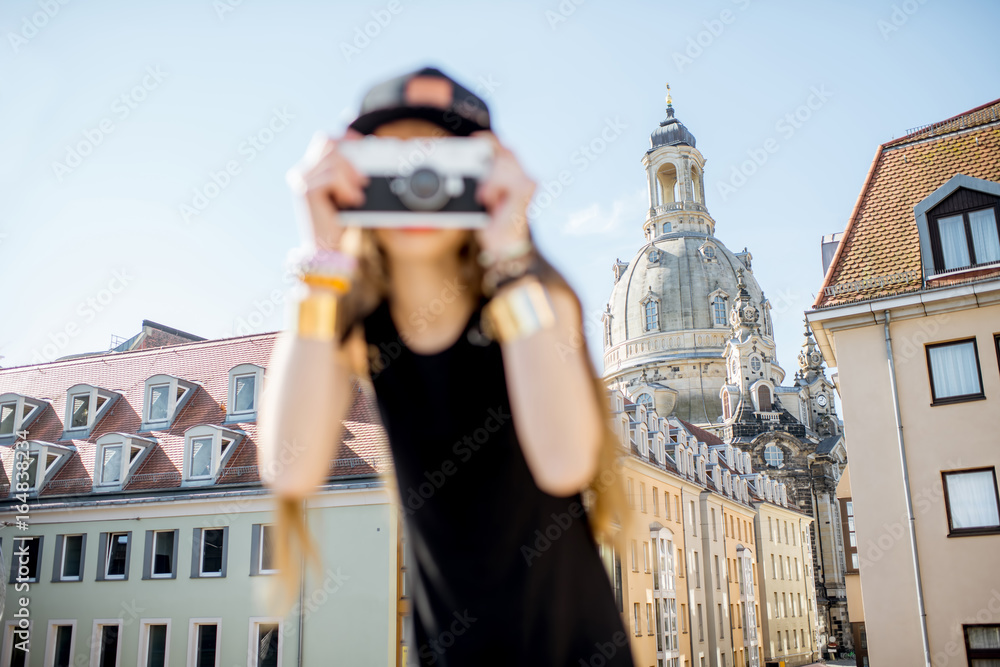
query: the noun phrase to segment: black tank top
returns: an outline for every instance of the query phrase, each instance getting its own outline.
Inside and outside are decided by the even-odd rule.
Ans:
[[[413,645],[419,664],[452,667],[495,665],[565,667],[584,665],[634,666],[629,641],[579,493],[561,499],[536,487],[514,430],[499,343],[484,337],[478,324],[485,298],[481,299],[454,345],[436,354],[417,354],[403,345],[384,299],[363,321],[371,374],[383,423],[388,435],[411,553]]]

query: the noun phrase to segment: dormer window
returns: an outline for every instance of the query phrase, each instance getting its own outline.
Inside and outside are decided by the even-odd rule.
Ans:
[[[227,422],[239,421],[243,422],[256,421],[257,412],[264,374],[264,368],[253,364],[241,364],[229,370],[229,392],[227,404]]]
[[[118,393],[87,384],[79,384],[70,388],[67,392],[65,426],[62,439],[84,439],[88,438],[94,427],[107,412],[120,396]]]
[[[156,444],[153,440],[126,433],[112,432],[99,437],[96,442],[96,455],[94,469],[94,491],[117,491],[123,488],[148,454]]]
[[[19,459],[16,455],[9,476],[11,480],[10,491],[11,495],[23,494],[36,495],[69,459],[76,450],[74,446],[65,446],[42,441],[27,441],[27,451],[23,460],[27,462],[26,476],[20,476],[16,463]]]
[[[13,393],[0,394],[0,443],[7,439],[13,439],[18,432],[26,429],[41,413],[45,407],[45,402],[26,396]]]
[[[169,428],[176,416],[190,398],[197,386],[193,383],[170,375],[157,375],[147,379],[145,386],[145,397],[143,411],[143,421],[139,431],[146,431],[154,429],[161,430]]]
[[[639,303],[643,307],[644,319],[644,331],[650,332],[660,330],[659,319],[659,300],[657,296],[653,294],[649,286],[647,293]]]
[[[243,432],[231,430],[221,426],[209,425],[200,425],[187,430],[185,434],[185,444],[183,462],[183,475],[185,485],[211,484],[217,481],[220,472],[244,436]]]
[[[1000,262],[1000,184],[959,174],[949,180],[914,208],[920,238],[921,256],[925,278],[941,274]]]

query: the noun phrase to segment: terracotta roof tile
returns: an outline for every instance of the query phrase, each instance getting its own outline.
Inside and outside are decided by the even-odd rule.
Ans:
[[[913,212],[914,206],[955,175],[960,174],[1000,183],[1000,99],[957,116],[921,129],[879,147],[842,239],[825,277],[814,307],[822,308],[917,291],[924,289],[918,232]],[[827,288],[844,290],[828,295]]]
[[[108,354],[0,370],[0,394],[14,392],[50,402],[30,428],[30,439],[75,446],[78,450],[41,491],[40,496],[92,492],[97,439],[110,432],[136,433],[140,426],[146,378],[158,374],[173,375],[200,385],[169,429],[138,434],[158,441],[126,487],[126,491],[180,486],[185,431],[195,425],[211,424],[246,433],[220,475],[218,485],[257,483],[257,425],[254,421],[225,424],[229,369],[246,362],[266,367],[278,334],[271,333],[136,351]],[[356,395],[344,423],[343,437],[330,465],[330,477],[379,473],[391,465],[390,449],[373,396],[355,384]],[[122,397],[93,429],[88,439],[61,441],[68,388],[82,382],[121,393]],[[3,446],[0,485],[9,485],[13,450]]]

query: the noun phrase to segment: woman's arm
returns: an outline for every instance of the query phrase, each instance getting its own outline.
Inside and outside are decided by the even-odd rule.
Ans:
[[[353,399],[351,372],[362,372],[358,355],[364,360],[364,341],[356,327],[342,346],[339,340],[325,341],[299,337],[293,328],[280,334],[269,362],[259,421],[259,466],[261,482],[283,497],[307,497],[326,478],[342,432],[342,422]],[[320,134],[313,139],[302,162],[289,173],[289,182],[305,209],[312,243],[317,249],[337,249],[343,231],[339,223],[336,202],[356,205],[363,201],[362,187],[367,179],[356,172],[339,153],[336,142]],[[342,139],[358,139],[359,133],[349,133]],[[317,288],[302,286],[307,295]]]
[[[513,416],[526,461],[539,488],[553,495],[567,496],[585,488],[596,472],[602,425],[592,378],[585,357],[581,315],[574,295],[561,286],[546,285],[556,318],[555,326],[542,329],[528,336],[502,344],[505,371]],[[481,133],[494,141],[495,151],[494,169],[477,192],[477,196],[491,214],[491,223],[477,234],[484,249],[495,253],[529,238],[526,213],[536,185],[524,172],[511,152],[500,144],[492,133]],[[513,289],[529,277],[509,283],[500,289]]]

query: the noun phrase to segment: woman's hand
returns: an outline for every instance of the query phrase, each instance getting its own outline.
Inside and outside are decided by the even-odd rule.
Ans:
[[[492,171],[479,185],[475,198],[489,211],[491,220],[486,228],[476,230],[477,237],[483,250],[497,252],[529,238],[527,211],[537,185],[524,171],[512,152],[501,144],[492,131],[482,130],[471,135],[489,139],[494,145],[494,162]]]
[[[349,128],[342,138],[335,140],[322,133],[317,133],[311,142],[303,159],[287,173],[287,180],[294,193],[302,199],[310,224],[309,228],[317,249],[330,250],[338,249],[343,228],[339,221],[338,206],[360,206],[364,201],[363,187],[368,184],[369,178],[356,171],[338,149],[338,142],[360,139],[363,135]]]

